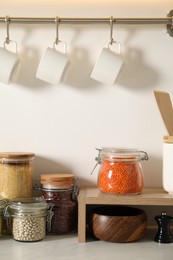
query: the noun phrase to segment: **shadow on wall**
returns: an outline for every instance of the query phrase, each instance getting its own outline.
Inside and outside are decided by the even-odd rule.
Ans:
[[[75,177],[77,177],[77,183],[79,186],[80,187],[91,187],[96,186],[96,184],[83,178],[81,178],[68,167],[64,165],[57,161],[44,157],[36,156],[35,160],[35,164],[34,177],[35,181],[38,181],[41,174],[56,173],[70,173],[74,174]]]
[[[125,61],[124,67],[123,67],[119,76],[114,84],[137,90],[149,88],[155,86],[159,81],[159,72],[149,64],[148,65],[146,61],[142,50],[136,47],[134,48],[128,48],[131,39],[134,38],[135,30],[130,29],[127,34],[127,38],[124,43],[125,46],[127,46],[127,50],[123,54]],[[75,29],[73,38],[70,43],[72,47],[71,50],[68,54],[70,59],[70,64],[68,72],[64,83],[73,87],[80,89],[88,89],[92,90],[94,87],[98,87],[102,84],[90,78],[91,73],[94,66],[90,60],[89,50],[80,46],[75,46],[78,38],[81,37],[82,30],[79,26],[78,29]],[[40,56],[39,49],[35,49],[27,46],[26,43],[29,37],[30,32],[32,29],[32,27],[28,27],[24,38],[22,42],[23,46],[23,52],[21,52],[21,72],[18,79],[18,83],[22,86],[31,87],[35,89],[49,86],[47,83],[36,78],[36,73],[40,60]],[[104,42],[102,45],[104,48]],[[27,29],[24,27],[25,31]]]
[[[150,63],[149,65],[145,59],[144,54],[145,50],[140,49],[136,47],[135,48],[129,47],[128,46],[130,46],[131,39],[132,41],[135,36],[136,32],[136,29],[132,28],[128,28],[128,30],[126,36],[126,40],[124,41],[124,45],[127,46],[126,51],[122,53],[124,54],[123,55],[125,62],[124,66],[118,78],[116,83],[120,85],[121,86],[127,87],[136,90],[141,90],[143,89],[152,87],[158,83],[160,79],[159,78],[159,72],[153,67],[151,67]],[[147,26],[142,28],[144,29],[148,27]],[[157,26],[156,28],[153,28],[156,30]]]
[[[39,56],[39,51],[36,49],[31,48],[27,47],[29,48],[25,48],[21,54],[21,69],[19,77],[17,81],[19,85],[28,87],[37,88],[43,87],[47,86],[47,83],[36,78],[36,73],[39,62],[40,57]]]
[[[81,47],[77,48],[78,47],[74,48],[70,54],[71,62],[68,74],[65,83],[74,87],[76,87],[80,89],[90,89],[96,86],[98,86],[101,84],[100,83],[90,78],[91,72],[92,72],[93,64],[90,62],[89,57],[88,50]]]
[[[57,161],[55,161],[51,159],[44,157],[36,156],[35,161],[35,176],[33,177],[38,178],[41,174],[52,173],[73,173],[70,168],[62,164]]]
[[[79,89],[88,89],[92,90],[96,85],[96,87],[100,85],[100,83],[90,78],[91,73],[94,65],[90,60],[89,56],[89,52],[87,48],[83,48],[82,46],[76,46],[76,43],[81,36],[83,32],[83,26],[79,26],[74,30],[74,34],[72,39],[71,40],[71,44],[72,48],[70,53],[68,53],[70,58],[70,65],[67,77],[65,81],[66,84],[75,87]],[[88,29],[91,27],[86,25],[85,28]]]
[[[157,187],[161,188],[163,187],[162,176],[162,160],[161,158],[157,158],[149,155],[149,160],[146,162],[142,163],[143,172],[144,176],[144,187],[156,187],[157,184]]]
[[[90,89],[98,85],[98,86],[101,84],[90,78],[91,71],[92,69],[92,65],[89,60],[89,56],[87,51],[86,49],[78,48],[74,48],[70,54],[69,52],[70,61],[70,65],[67,74],[66,78],[64,81],[65,84],[81,89]],[[22,59],[21,62],[21,71],[19,77],[17,81],[21,86],[32,87],[36,88],[45,87],[49,86],[49,84],[36,78],[36,72],[39,64],[40,58],[39,52],[37,49],[29,48],[29,47],[24,49],[24,50],[21,54]]]
[[[124,52],[125,63],[118,78],[116,83],[120,85],[125,87],[132,88],[140,90],[141,89],[153,87],[153,86],[158,84],[159,80],[159,73],[153,68],[148,64],[146,62],[142,52],[140,49],[134,48],[136,49],[129,49],[125,54]]]
[[[90,181],[84,178],[80,178],[79,177],[78,182],[79,187],[96,187],[97,185],[97,183],[93,181],[93,182]]]
[[[72,51],[67,53],[69,57],[70,61],[70,65],[67,74],[63,83],[80,89],[93,89],[94,86],[100,85],[101,84],[90,78],[91,71],[93,66],[90,61],[89,58],[88,50],[83,48],[82,46],[76,48],[75,45],[76,41],[81,34],[81,29],[79,28],[74,31],[74,36],[71,42],[72,47]],[[22,42],[23,46],[23,52],[20,53],[21,61],[21,70],[17,81],[19,85],[29,87],[36,89],[46,87],[50,85],[43,81],[36,78],[36,74],[37,70],[40,60],[40,55],[39,50],[26,46],[26,43],[29,37],[30,32],[32,29],[32,27],[28,27],[28,29]]]

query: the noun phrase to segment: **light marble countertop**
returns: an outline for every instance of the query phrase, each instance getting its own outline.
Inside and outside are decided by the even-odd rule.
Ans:
[[[26,243],[20,242],[13,240],[10,236],[2,237],[0,239],[0,260],[64,260],[72,259],[77,260],[81,260],[86,259],[93,260],[97,259],[102,260],[110,260],[114,259],[129,260],[151,260],[155,259],[160,260],[173,260],[173,243],[169,244],[162,244],[158,243],[153,240],[155,233],[152,229],[146,232],[145,237],[138,241],[130,243],[113,243],[101,241],[89,241],[85,243],[78,243],[77,234],[62,236],[48,236],[43,240],[38,242]]]

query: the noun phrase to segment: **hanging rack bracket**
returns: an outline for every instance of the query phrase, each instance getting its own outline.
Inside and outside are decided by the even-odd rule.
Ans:
[[[172,10],[168,13],[167,17],[170,17],[172,19],[172,23],[171,24],[167,24],[167,31],[170,36],[173,37],[173,10]]]

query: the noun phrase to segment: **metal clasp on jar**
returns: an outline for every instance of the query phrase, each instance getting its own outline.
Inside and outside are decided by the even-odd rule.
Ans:
[[[96,148],[97,152],[98,150],[98,155],[95,159],[96,163],[93,169],[90,174],[91,176],[98,165],[99,163],[101,166],[102,161],[101,157],[100,153],[101,155],[102,148]],[[138,159],[143,160],[148,160],[149,158],[147,153],[143,151],[139,151],[138,150],[139,156],[141,152],[142,155],[138,157]]]
[[[95,157],[96,164],[95,165],[93,169],[90,174],[91,176],[98,165],[99,164],[101,164],[101,159],[100,154],[102,150],[101,148],[97,148],[95,149],[99,152],[97,157]]]
[[[149,157],[147,153],[143,151],[140,151],[140,153],[143,153],[143,157],[142,155],[141,160],[149,160]]]
[[[52,203],[48,203],[48,212],[46,221],[47,223],[47,231],[50,232],[51,232],[51,228],[52,220],[54,214],[53,210],[54,204]]]
[[[10,205],[8,205],[4,208],[3,213],[5,220],[6,218],[7,229],[10,229],[11,228],[10,223],[10,216],[9,209]]]
[[[72,196],[72,200],[73,199],[77,201],[79,192],[79,186],[75,183],[73,192]]]

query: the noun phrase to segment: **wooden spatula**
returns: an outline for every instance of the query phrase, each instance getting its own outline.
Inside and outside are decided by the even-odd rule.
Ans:
[[[171,99],[169,93],[160,91],[154,91],[154,94],[157,102],[158,108],[159,106],[160,113],[164,122],[164,123],[169,135],[172,136],[173,136],[173,109]]]

